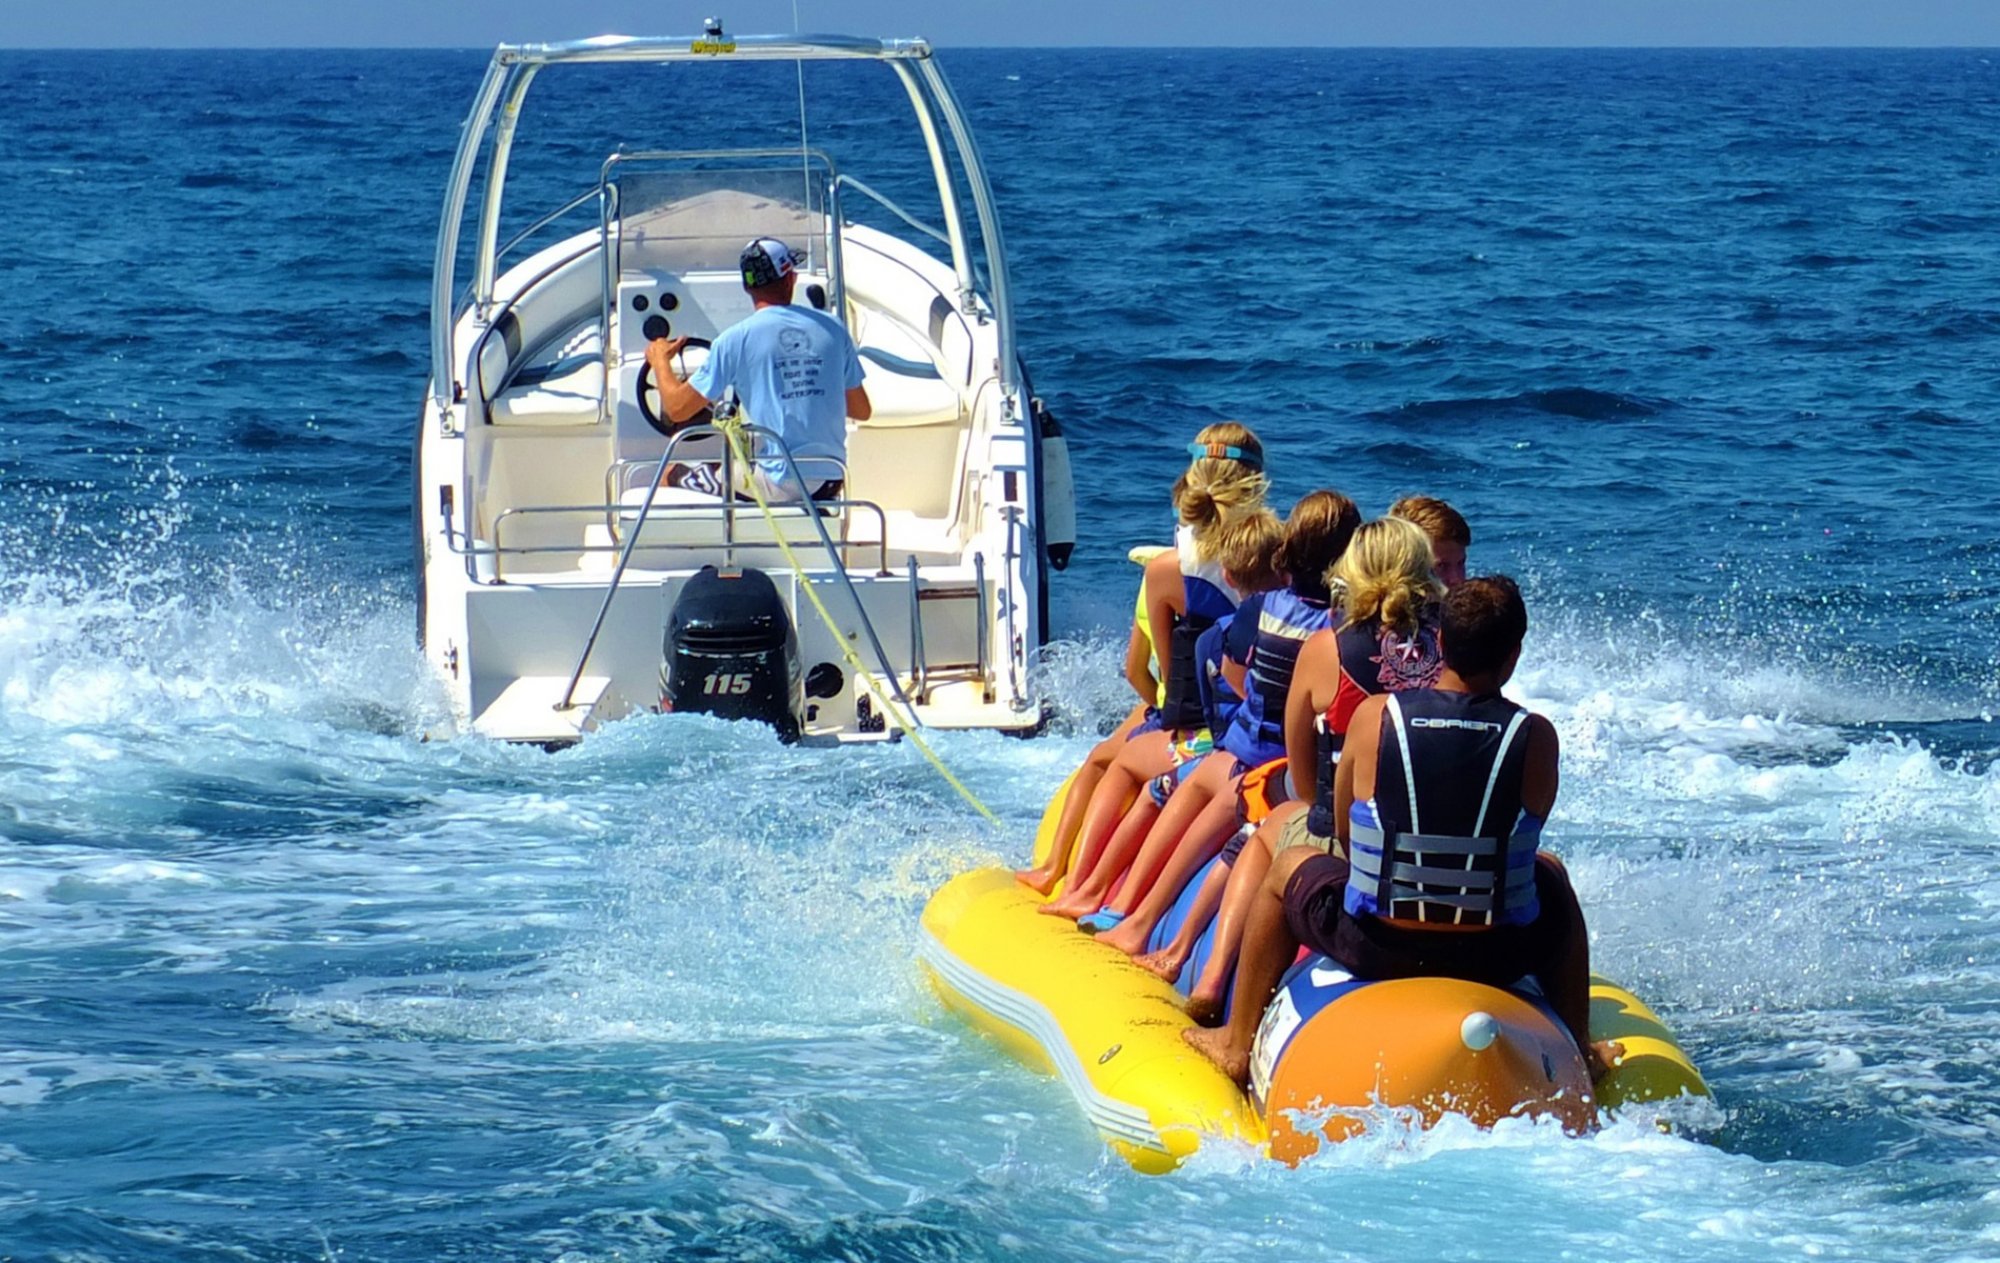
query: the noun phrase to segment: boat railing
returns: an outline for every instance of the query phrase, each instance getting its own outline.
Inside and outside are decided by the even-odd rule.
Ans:
[[[456,495],[447,493],[439,499],[447,551],[463,558],[468,579],[478,584],[505,584],[504,558],[546,555],[583,556],[621,552],[621,519],[633,515],[634,506],[622,502],[622,494],[637,483],[629,476],[642,470],[657,470],[663,461],[673,466],[713,463],[704,457],[665,457],[658,459],[635,458],[617,461],[607,470],[605,499],[597,503],[511,506],[500,511],[493,520],[490,542],[478,540],[470,523],[456,521]],[[669,506],[678,517],[714,515],[722,524],[722,540],[652,540],[640,546],[648,552],[708,552],[724,549],[726,565],[733,550],[769,551],[782,548],[775,540],[743,539],[736,528],[737,516],[747,514],[761,521],[762,514],[751,501],[736,499],[677,503]],[[507,544],[503,539],[508,521],[561,515],[601,519],[614,543]],[[821,515],[843,520],[854,510],[874,515],[876,525],[874,577],[887,577],[889,536],[885,506],[873,499],[845,496],[812,502]],[[847,538],[844,529],[838,548],[848,557],[872,544]],[[833,460],[845,475],[845,461]],[[841,566],[852,569],[852,561],[842,560]],[[787,502],[781,510],[799,507]],[[482,575],[481,562],[490,568]]]
[[[505,583],[502,558],[541,555],[590,555],[622,552],[624,545],[620,542],[571,544],[507,545],[501,539],[504,523],[510,520],[546,515],[615,516],[622,507],[615,503],[580,505],[523,506],[504,509],[495,519],[493,545],[458,549],[475,562],[469,571],[476,576],[476,559],[485,557],[493,559],[492,583]],[[699,540],[671,540],[643,542],[639,547],[646,552],[712,552],[720,548],[725,552],[725,565],[733,561],[729,554],[740,551],[782,551],[779,541],[737,537],[730,520],[746,510],[756,514],[755,505],[717,504],[677,504],[670,507],[677,516],[720,516],[725,522],[725,538],[721,543]],[[836,516],[851,509],[873,513],[881,523],[886,524],[886,511],[875,501],[856,499],[832,499],[813,502],[823,515]],[[878,577],[888,576],[886,539],[876,542],[877,563],[871,572]],[[842,539],[836,547],[849,554],[869,544]]]
[[[952,245],[951,238],[943,231],[923,222],[885,195],[850,174],[840,173],[835,180],[836,185],[855,189],[890,212],[911,228],[937,241],[949,250]]]
[[[600,195],[600,186],[593,184],[561,206],[545,214],[518,232],[495,250],[495,273],[504,272],[506,259],[516,248],[539,232],[588,204]],[[477,283],[476,278],[468,280],[458,296],[458,309],[463,310],[473,299]],[[523,290],[533,287],[531,282]]]
[[[832,573],[849,598],[883,680],[914,724],[922,725],[876,631],[836,544],[810,495],[810,489],[788,445],[776,432],[753,423],[739,421],[734,428],[749,439],[761,441],[766,452],[775,452],[785,466],[785,484],[799,491],[805,519],[810,522],[832,567]],[[712,425],[693,425],[670,436],[651,485],[627,537],[603,599],[564,692],[554,709],[568,710],[657,497],[679,447],[685,442],[714,437],[722,437],[722,487],[735,488],[735,442],[721,429]],[[733,523],[734,499],[719,501],[726,511],[724,523]],[[760,516],[766,508],[758,504]]]

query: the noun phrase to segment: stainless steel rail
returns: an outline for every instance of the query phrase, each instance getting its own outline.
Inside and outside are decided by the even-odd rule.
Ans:
[[[516,246],[541,229],[569,214],[600,195],[600,187],[593,185],[559,208],[546,214],[516,234],[495,251],[496,265]]]
[[[767,428],[746,422],[738,427],[742,433],[764,440],[783,458],[789,483],[796,486],[835,575],[851,601],[885,682],[916,727],[924,726],[892,665],[821,515],[813,508],[808,486],[788,446],[778,434]],[[670,437],[651,486],[634,523],[592,627],[564,693],[554,709],[568,709],[579,684],[660,487],[677,448],[685,441],[723,435],[723,487],[734,488],[735,452],[724,431],[712,425],[691,426]],[[725,514],[725,558],[733,528],[733,512]]]
[[[1003,612],[1008,629],[1009,645],[1009,681],[1010,693],[1017,707],[1024,709],[1027,703],[1020,668],[1027,650],[1025,641],[1016,623],[1016,606],[1019,602],[1011,597],[1003,601]],[[1007,525],[1005,551],[1003,555],[1003,570],[1010,574],[1020,559],[1019,541],[1022,513],[1020,506],[1006,505],[1002,510]]]
[[[895,215],[911,228],[937,241],[948,249],[952,246],[951,238],[943,232],[922,222],[886,196],[852,175],[843,173],[836,178],[835,184],[852,187]]]
[[[928,59],[933,51],[923,39],[882,39],[819,34],[730,36],[719,33],[715,36],[656,36],[640,37],[609,35],[557,43],[502,45],[495,51],[494,63],[546,65],[567,62],[640,62],[740,60]]]
[[[924,646],[922,620],[922,599],[919,566],[916,556],[912,554],[907,557],[907,570],[909,586],[909,599],[912,690],[920,701],[928,701],[928,678],[927,655]]]
[[[976,616],[976,666],[982,690],[982,700],[990,704],[994,699],[994,689],[988,676],[989,662],[989,609],[986,591],[984,553],[974,551],[973,558],[975,584],[977,595]]]
[[[505,509],[494,519],[494,545],[482,549],[475,544],[467,548],[451,547],[451,551],[469,556],[489,556],[495,558],[495,581],[505,582],[499,571],[500,557],[557,554],[594,554],[621,550],[622,545],[563,544],[506,546],[500,539],[504,522],[517,517],[566,514],[618,517],[623,506],[616,503],[588,505],[523,506]],[[882,537],[872,546],[878,553],[877,578],[891,574],[887,567],[886,511],[875,501],[846,498],[813,502],[818,509],[862,509],[876,514]],[[700,552],[716,546],[703,541],[670,541],[641,544],[643,552],[681,551]],[[671,505],[675,512],[726,510],[729,517],[744,511],[744,505],[719,502],[712,504]],[[772,550],[780,547],[776,540],[734,540],[728,547],[739,550]],[[844,539],[837,546],[848,553],[871,545]]]

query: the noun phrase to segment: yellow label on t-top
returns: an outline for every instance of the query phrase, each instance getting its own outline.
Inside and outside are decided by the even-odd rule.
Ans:
[[[720,39],[697,39],[690,44],[690,51],[695,54],[719,55],[736,51],[737,47],[735,40],[724,37]]]

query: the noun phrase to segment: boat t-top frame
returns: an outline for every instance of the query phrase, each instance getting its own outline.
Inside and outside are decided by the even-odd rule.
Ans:
[[[453,354],[453,330],[468,306],[486,316],[494,304],[500,257],[500,213],[517,125],[529,89],[543,68],[559,64],[869,60],[886,62],[903,84],[928,151],[944,224],[943,232],[930,228],[874,190],[844,174],[838,179],[948,247],[961,314],[995,323],[999,363],[995,367],[1007,413],[1018,416],[1023,384],[1015,346],[1004,242],[984,166],[955,94],[933,61],[931,46],[922,39],[874,39],[832,35],[729,36],[712,19],[702,37],[600,37],[563,43],[502,45],[495,52],[461,131],[445,197],[435,255],[431,322],[432,362],[430,392],[443,429],[454,429],[453,409],[465,399],[465,382],[477,380],[476,346],[460,364]],[[473,252],[473,279],[462,302],[456,298],[456,271],[474,175],[490,136],[490,148]],[[986,285],[982,288],[968,241],[953,169],[954,158],[977,217]],[[1026,445],[1039,482],[1039,445]],[[574,203],[539,222],[535,228],[574,207]]]

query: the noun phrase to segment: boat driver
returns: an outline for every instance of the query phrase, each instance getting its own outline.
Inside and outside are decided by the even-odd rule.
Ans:
[[[686,337],[652,339],[645,351],[667,420],[681,425],[733,391],[746,420],[777,433],[794,458],[805,486],[790,478],[782,454],[765,446],[749,471],[739,471],[737,493],[748,489],[743,479],[753,479],[766,501],[831,500],[842,494],[847,418],[867,420],[872,411],[856,346],[842,322],[824,312],[793,304],[798,263],[784,242],[766,236],[748,242],[740,257],[740,273],[755,310],[716,338],[706,361],[683,380],[673,369],[675,357],[687,343]],[[671,467],[666,483],[721,497],[720,464],[696,463]]]

